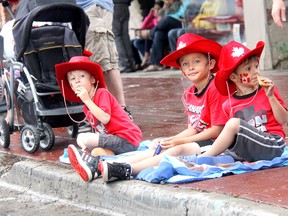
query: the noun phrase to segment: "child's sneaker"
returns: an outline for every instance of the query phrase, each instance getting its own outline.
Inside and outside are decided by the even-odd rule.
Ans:
[[[197,160],[197,164],[201,165],[204,164],[212,165],[212,166],[220,164],[230,164],[235,162],[234,158],[232,156],[228,155],[220,155],[216,156],[199,156]]]
[[[129,164],[123,163],[115,163],[117,162],[111,163],[105,162],[101,162],[100,169],[101,169],[102,177],[104,182],[110,182],[116,180],[129,180],[132,172],[131,166]]]
[[[85,151],[79,150],[73,145],[71,143],[68,147],[68,154],[70,162],[73,168],[74,168],[84,181],[91,181],[96,178],[101,174],[99,170],[98,171],[98,166],[100,157],[92,157],[94,156],[87,154]]]
[[[127,106],[122,106],[122,107],[129,117],[131,121],[133,121],[133,117],[131,112],[128,108]]]
[[[181,159],[182,159],[188,162],[195,163],[199,165],[205,164],[213,166],[220,164],[230,164],[235,162],[234,158],[232,156],[228,155],[209,156],[204,156],[193,154],[193,155],[188,156],[182,155],[177,157]]]
[[[63,153],[64,154],[59,157],[60,162],[67,164],[71,164],[70,163],[68,155],[68,148],[65,148]]]

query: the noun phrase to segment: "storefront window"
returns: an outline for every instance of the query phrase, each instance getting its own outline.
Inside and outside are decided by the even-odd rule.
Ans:
[[[191,3],[188,7],[186,11],[185,22],[185,32],[188,32],[198,34],[209,39],[215,40],[223,45],[232,40],[238,41],[245,44],[244,26],[243,9],[243,0],[206,0],[204,1],[191,1]],[[195,14],[195,10],[196,6],[200,8],[197,14]]]

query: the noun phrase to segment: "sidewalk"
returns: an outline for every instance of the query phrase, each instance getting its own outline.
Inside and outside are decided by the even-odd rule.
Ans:
[[[278,168],[209,180],[179,185],[158,185],[134,180],[103,184],[101,178],[89,183],[84,183],[69,165],[61,164],[58,159],[70,142],[75,144],[75,139],[69,137],[65,128],[55,129],[56,142],[54,148],[48,152],[39,151],[32,155],[25,153],[19,143],[19,132],[13,133],[9,151],[0,148],[0,181],[3,181],[25,187],[37,192],[80,203],[86,206],[96,206],[100,208],[110,210],[109,214],[140,215],[242,215],[288,215],[288,167]],[[143,133],[143,140],[172,135],[187,127],[181,99],[183,87],[187,88],[191,83],[181,79],[181,72],[171,70],[154,72],[139,72],[127,74],[122,74],[126,100],[133,114],[135,123],[139,125]],[[273,79],[287,105],[288,105],[287,86],[288,73],[276,71],[262,73]],[[285,130],[288,135],[288,129],[286,125]]]

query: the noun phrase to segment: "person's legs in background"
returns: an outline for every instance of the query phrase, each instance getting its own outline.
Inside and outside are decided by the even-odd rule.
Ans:
[[[168,32],[172,29],[176,28],[180,28],[182,27],[182,23],[178,20],[168,16],[167,16],[162,19],[159,22],[150,32],[150,36],[152,37],[153,41],[153,43],[150,57],[149,62],[149,66],[144,70],[147,71],[151,71],[160,70],[163,68],[160,64],[161,59],[165,56],[164,49],[169,46],[168,37]]]
[[[92,52],[93,54],[90,58],[91,61],[95,62],[100,64],[104,73],[104,78],[108,89],[111,93],[125,110],[132,120],[132,117],[130,112],[126,106],[123,88],[120,72],[118,65],[118,55],[115,42],[114,37],[112,30],[112,26],[113,14],[107,10],[95,5],[96,6],[92,6],[85,11],[88,16],[90,20],[90,25],[86,35],[86,49]]]
[[[153,44],[153,40],[147,39],[145,41],[145,51],[143,59],[141,66],[143,68],[145,68],[148,64],[150,56],[151,48]]]
[[[120,104],[122,106],[126,106],[125,101],[125,97],[124,99],[122,80],[121,81],[120,71],[117,69],[109,69],[111,70],[107,70],[104,74],[104,77],[107,87],[111,93],[117,100]]]
[[[143,69],[147,66],[149,60],[151,47],[152,47],[153,41],[149,39],[134,39],[133,41],[132,39],[132,44],[135,49],[137,49],[137,50],[141,57],[140,68]],[[137,56],[134,54],[134,57],[136,62],[138,65],[138,61],[136,61]],[[136,56],[136,59],[135,57]]]
[[[135,68],[136,70],[141,69],[141,66],[143,55],[134,44],[134,43],[138,43],[136,41],[139,39],[134,39],[132,40],[131,41],[131,45],[134,58],[135,62]]]
[[[113,22],[112,27],[113,32],[115,36],[115,40],[117,49],[119,56],[119,63],[120,71],[123,72],[134,72],[135,70],[134,66],[135,62],[132,49],[131,44],[129,33],[129,20],[130,16],[129,9],[129,5],[125,3],[121,3],[117,4],[114,4]]]
[[[132,42],[132,46],[136,48],[141,57],[142,60],[145,54],[145,39],[133,39]]]
[[[152,48],[149,60],[149,66],[143,71],[150,72],[148,71],[153,71],[162,70],[163,68],[161,64],[160,63],[161,60],[164,56],[164,49],[168,44],[168,36],[166,32],[158,31],[154,33],[154,35]]]
[[[176,50],[176,45],[178,37],[178,32],[179,28],[174,28],[176,29],[171,29],[168,33],[168,37],[170,52],[172,52]]]
[[[181,21],[178,20],[173,18],[168,15],[161,19],[157,25],[152,29],[150,34],[153,39],[155,32],[160,31],[166,32],[168,35],[168,31],[175,28],[181,28],[182,26],[182,25]]]

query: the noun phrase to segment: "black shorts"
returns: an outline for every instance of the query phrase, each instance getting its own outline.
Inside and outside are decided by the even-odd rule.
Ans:
[[[98,146],[104,148],[108,149],[114,152],[116,155],[128,152],[135,151],[139,148],[138,147],[133,145],[124,138],[119,137],[119,136],[108,134],[99,134],[99,141]]]
[[[259,160],[272,160],[273,158],[281,156],[286,146],[285,140],[281,136],[273,134],[269,134],[261,131],[252,126],[246,122],[240,119],[240,125],[238,133],[235,138],[234,144],[224,153],[233,156],[237,160],[242,160],[251,162]]]

